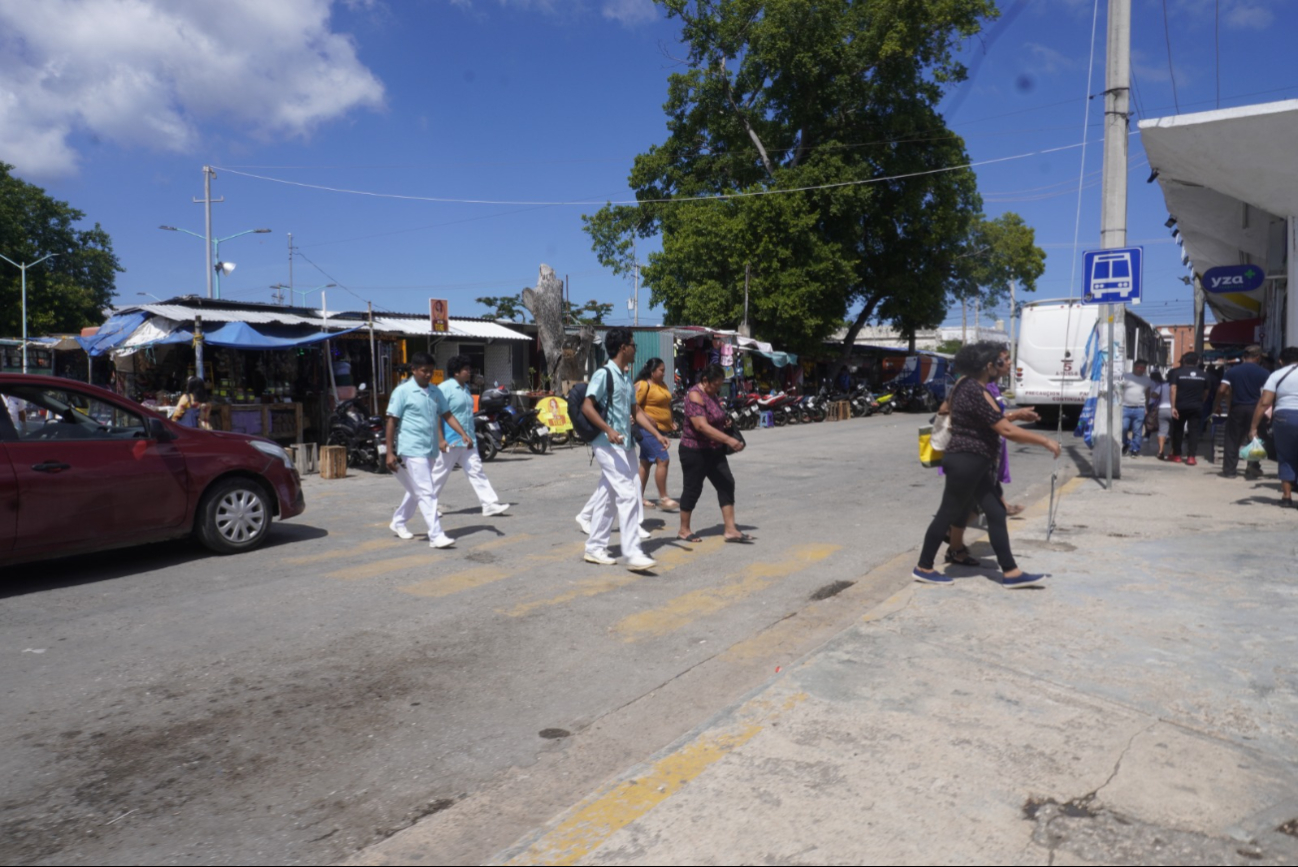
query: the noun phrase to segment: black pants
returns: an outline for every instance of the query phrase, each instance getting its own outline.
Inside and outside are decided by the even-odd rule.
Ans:
[[[1224,436],[1224,448],[1222,465],[1224,474],[1228,476],[1237,474],[1240,448],[1244,445],[1252,420],[1256,404],[1236,404],[1231,406],[1227,418]],[[1247,470],[1261,472],[1260,462],[1248,462]]]
[[[1176,407],[1177,416],[1171,420],[1172,456],[1179,456],[1183,454],[1182,449],[1183,440],[1187,448],[1183,455],[1187,458],[1197,456],[1199,440],[1202,424],[1202,412],[1199,406],[1191,407]]]
[[[1010,547],[1005,508],[999,497],[997,480],[994,474],[995,466],[992,460],[970,453],[948,453],[943,460],[946,484],[940,507],[926,533],[918,565],[925,569],[933,569],[937,552],[950,525],[962,526],[973,506],[977,505],[986,516],[990,541],[1002,571],[1009,572],[1017,568]]]
[[[679,457],[684,480],[680,506],[681,512],[693,512],[702,493],[704,480],[710,481],[716,490],[720,507],[732,506],[735,501],[735,482],[724,451],[720,449],[692,449],[682,445],[679,449]]]

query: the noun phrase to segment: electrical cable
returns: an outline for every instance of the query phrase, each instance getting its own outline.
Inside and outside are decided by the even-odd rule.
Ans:
[[[1090,97],[1093,76],[1098,18],[1099,0],[1094,0],[1091,40],[1083,118],[1083,138],[1079,163],[1079,172],[1072,261],[1069,275],[1075,280],[1077,251],[1079,240],[1083,185],[1085,174],[1086,145],[1088,141]],[[1058,468],[1058,458],[1052,463],[1051,486],[1046,534],[1046,541],[1049,542],[1056,527],[1058,506],[1055,496]],[[1071,315],[1074,307],[1075,285],[1070,279],[1069,290],[1069,302],[1066,316],[1065,341],[1071,332]],[[1063,385],[1061,381],[1061,404],[1057,420],[1056,441],[1062,451],[1062,430],[1063,424],[1062,397]]]
[[[670,204],[700,201],[719,201],[859,186],[932,175],[1006,162],[1060,152],[1086,146],[1084,142],[1002,157],[994,158],[927,170],[880,177],[790,188],[777,188],[739,192],[651,199],[639,199],[611,201],[586,200],[582,201],[562,200],[547,201],[525,200],[464,199],[377,192],[312,184],[250,173],[218,166],[212,168],[232,174],[258,180],[309,189],[368,197],[447,204],[475,204],[547,207],[552,206],[577,206],[582,207],[611,205],[638,206],[650,204]]]
[[[1167,6],[1166,0],[1162,0],[1162,9],[1163,25],[1168,59],[1169,77],[1171,82],[1174,104],[1177,114],[1180,114],[1179,101],[1178,97],[1172,58],[1172,52],[1170,40],[1170,30],[1168,25]]]

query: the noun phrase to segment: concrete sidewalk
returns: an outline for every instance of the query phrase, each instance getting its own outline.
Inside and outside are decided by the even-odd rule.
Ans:
[[[1278,481],[1221,480],[1211,464],[1193,468],[1146,459],[1126,465],[1112,493],[1086,478],[1065,485],[1050,542],[1044,503],[1013,522],[1015,551],[1025,569],[1051,573],[1045,588],[1005,591],[984,571],[956,567],[954,588],[910,585],[819,650],[790,664],[747,700],[719,715],[647,763],[628,771],[497,857],[496,863],[680,864],[963,863],[1298,863],[1298,629],[1298,513],[1277,508]],[[994,564],[984,540],[972,550]],[[910,565],[893,564],[900,581]]]

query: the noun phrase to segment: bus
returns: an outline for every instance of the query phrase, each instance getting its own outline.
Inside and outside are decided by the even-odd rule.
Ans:
[[[1086,364],[1087,342],[1100,323],[1100,305],[1083,304],[1078,300],[1054,299],[1024,303],[1021,308],[1014,376],[1014,403],[1019,406],[1062,410],[1074,415],[1079,413],[1091,391]],[[1163,350],[1155,328],[1128,309],[1125,315],[1125,335],[1115,335],[1115,342],[1121,341],[1117,355],[1123,362],[1123,373],[1130,369],[1131,362],[1138,358],[1147,359],[1154,368],[1164,366]],[[1101,341],[1108,335],[1100,334]]]

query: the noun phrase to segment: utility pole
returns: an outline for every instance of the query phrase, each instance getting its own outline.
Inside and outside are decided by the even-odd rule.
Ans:
[[[1127,187],[1130,67],[1130,0],[1108,0],[1108,13],[1105,91],[1105,135],[1102,188],[1101,248],[1106,249],[1126,247],[1127,238]],[[1100,321],[1107,327],[1107,369],[1097,408],[1093,438],[1093,465],[1098,473],[1103,466],[1108,490],[1112,490],[1112,479],[1120,478],[1121,436],[1116,416],[1116,337],[1125,344],[1125,304],[1103,304]]]
[[[639,264],[635,249],[634,238],[633,240],[634,279],[633,298],[634,309],[633,316],[633,324],[638,327],[638,299],[639,277]]]
[[[204,198],[200,200],[196,198],[192,202],[204,204],[205,208],[206,271],[206,289],[208,299],[213,298],[213,281],[214,273],[212,223],[211,204],[225,201],[223,197],[213,200],[211,196],[211,181],[215,176],[215,171],[209,166],[203,166],[204,184]]]
[[[1016,300],[1017,280],[1013,279],[1009,283],[1010,307],[1010,313],[1009,330],[1011,362],[1010,366],[1011,388],[1016,387],[1017,377],[1017,350],[1016,323],[1018,316],[1018,311]]]
[[[962,345],[967,345],[968,341],[967,336],[967,301],[962,298],[962,337],[961,341]]]
[[[373,415],[378,415],[377,395],[378,387],[378,372],[375,341],[373,310],[372,302],[367,302],[369,329],[369,337],[371,360],[371,382],[370,386],[372,410]]]
[[[744,293],[744,312],[743,323],[740,329],[741,334],[745,337],[751,338],[752,334],[749,322],[749,288],[751,273],[750,263],[745,263],[745,270]]]
[[[27,269],[56,255],[51,253],[32,263],[20,264],[0,254],[0,258],[20,269],[21,275],[21,299],[22,321],[22,374],[28,374],[28,346],[26,273]]]
[[[291,232],[287,233],[288,245],[288,260],[290,300],[293,298],[293,263],[295,249],[293,245],[293,236]]]
[[[1193,281],[1194,303],[1193,347],[1195,352],[1202,356],[1205,336],[1205,309],[1206,294],[1196,273]]]

